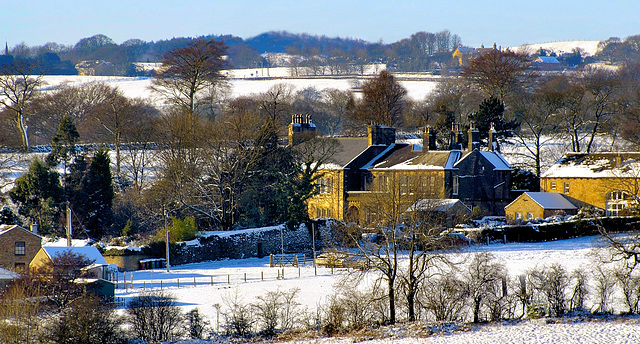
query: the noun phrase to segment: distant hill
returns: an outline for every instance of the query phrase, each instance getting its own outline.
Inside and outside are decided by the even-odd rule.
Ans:
[[[583,57],[586,56],[594,56],[601,41],[563,41],[561,42],[554,42],[530,44],[523,45],[514,47],[510,47],[511,50],[521,52],[535,53],[541,49],[560,55],[567,53],[572,53],[574,49],[579,48],[582,52]]]

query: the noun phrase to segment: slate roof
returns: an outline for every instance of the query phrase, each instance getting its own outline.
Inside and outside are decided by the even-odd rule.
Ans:
[[[27,229],[17,225],[9,225],[4,224],[0,225],[0,235],[1,235],[10,231],[16,228],[23,230],[27,232],[36,236],[40,237],[39,235]]]
[[[539,205],[544,209],[555,210],[578,209],[578,207],[568,199],[566,197],[564,194],[552,192],[525,192],[524,194],[518,197],[518,199],[526,195]]]
[[[457,162],[461,155],[461,151],[432,151],[424,152],[420,150],[414,150],[414,145],[407,145],[395,151],[383,160],[372,167],[375,169],[395,169],[399,170],[418,169],[452,169],[455,162]]]
[[[347,137],[334,139],[339,143],[339,147],[337,151],[333,156],[330,162],[323,165],[322,168],[333,169],[338,169],[344,167],[351,161],[368,148],[368,140],[366,137],[360,138]]]
[[[43,246],[42,248],[48,256],[52,259],[57,255],[62,254],[66,251],[71,251],[74,253],[82,255],[91,260],[93,260],[93,264],[104,265],[108,265],[105,259],[96,247],[90,246],[79,247],[57,246]]]

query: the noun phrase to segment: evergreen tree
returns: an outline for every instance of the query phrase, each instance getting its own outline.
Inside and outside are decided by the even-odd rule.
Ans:
[[[51,153],[46,157],[46,164],[53,167],[62,161],[63,165],[65,176],[66,174],[67,166],[71,159],[75,157],[77,153],[75,146],[80,137],[76,127],[71,118],[66,114],[61,120],[57,131],[51,142],[52,149]]]
[[[14,188],[8,193],[13,202],[17,204],[19,214],[28,218],[40,225],[40,231],[44,234],[50,234],[54,233],[54,229],[61,212],[61,207],[63,200],[63,190],[60,184],[59,175],[49,167],[36,158],[32,163],[27,173],[16,179]]]
[[[486,141],[488,137],[488,133],[492,123],[497,133],[497,137],[511,137],[513,132],[518,126],[517,121],[507,121],[504,117],[504,103],[498,98],[493,96],[486,99],[479,105],[478,111],[470,115],[469,116],[469,120],[474,122],[476,127],[479,131],[481,140]]]
[[[113,222],[113,210],[112,210],[114,195],[108,150],[103,148],[97,151],[88,165],[87,159],[81,156],[75,159],[65,183],[67,196],[72,210],[74,214],[74,220],[93,237],[99,238],[110,228]]]

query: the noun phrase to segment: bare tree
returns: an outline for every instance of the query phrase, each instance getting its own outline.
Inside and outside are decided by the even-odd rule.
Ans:
[[[468,66],[464,68],[462,73],[463,77],[478,87],[489,97],[496,97],[504,101],[506,96],[514,90],[522,86],[529,75],[526,71],[529,66],[526,55],[510,51],[510,50],[503,51],[494,49],[480,55],[470,60]]]
[[[152,293],[142,293],[134,298],[128,303],[126,311],[128,317],[128,321],[131,326],[130,330],[133,336],[142,340],[155,343],[159,342],[172,341],[180,338],[182,334],[183,317],[179,308],[175,302],[175,298],[170,294],[166,292],[156,292]]]
[[[21,136],[23,149],[29,149],[30,145],[28,127],[29,118],[32,114],[27,111],[29,104],[36,96],[39,88],[43,83],[43,75],[35,74],[37,71],[38,64],[20,61],[17,61],[5,66],[1,71],[0,76],[0,103],[13,114],[13,121]]]
[[[405,88],[400,85],[388,71],[384,70],[375,78],[367,81],[362,85],[363,93],[363,97],[361,101],[356,101],[352,115],[355,120],[363,123],[393,126],[398,123],[402,113],[404,105],[404,98],[407,92]]]
[[[480,252],[473,255],[468,266],[463,274],[463,278],[468,296],[472,304],[473,321],[477,323],[483,319],[482,312],[486,309],[492,309],[490,320],[498,320],[500,313],[496,315],[496,307],[490,304],[498,302],[506,295],[506,273],[504,264],[496,261],[494,256],[488,252]]]
[[[220,72],[224,62],[223,57],[227,49],[223,42],[203,39],[197,39],[190,42],[187,46],[173,50],[166,54],[163,59],[163,70],[157,74],[153,81],[152,89],[165,97],[169,103],[179,106],[193,113],[197,112],[199,95],[203,91],[217,85],[224,77]]]

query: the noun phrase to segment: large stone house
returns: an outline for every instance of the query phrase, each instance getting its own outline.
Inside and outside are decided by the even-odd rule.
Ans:
[[[541,191],[562,193],[583,202],[587,205],[606,210],[606,215],[619,216],[623,209],[631,205],[637,206],[637,200],[640,190],[640,152],[604,152],[602,153],[568,153],[541,176],[540,181]]]
[[[462,134],[451,133],[458,140],[446,150],[440,150],[436,145],[436,134],[426,127],[422,145],[396,142],[395,128],[371,124],[367,129],[368,134],[366,138],[337,138],[342,150],[334,156],[333,162],[320,166],[319,173],[323,173],[318,184],[320,193],[308,201],[309,214],[311,218],[336,218],[351,222],[368,223],[375,220],[376,211],[365,205],[373,198],[384,198],[388,200],[394,194],[407,208],[420,199],[460,199],[469,209],[478,206],[487,214],[503,214],[505,205],[510,201],[510,177],[511,167],[495,149],[480,150],[479,132],[473,126],[469,133],[469,146],[464,150],[461,143]]]
[[[35,232],[26,229],[17,225],[0,225],[0,267],[9,270],[21,270],[26,269],[41,247],[41,242],[42,238]]]

